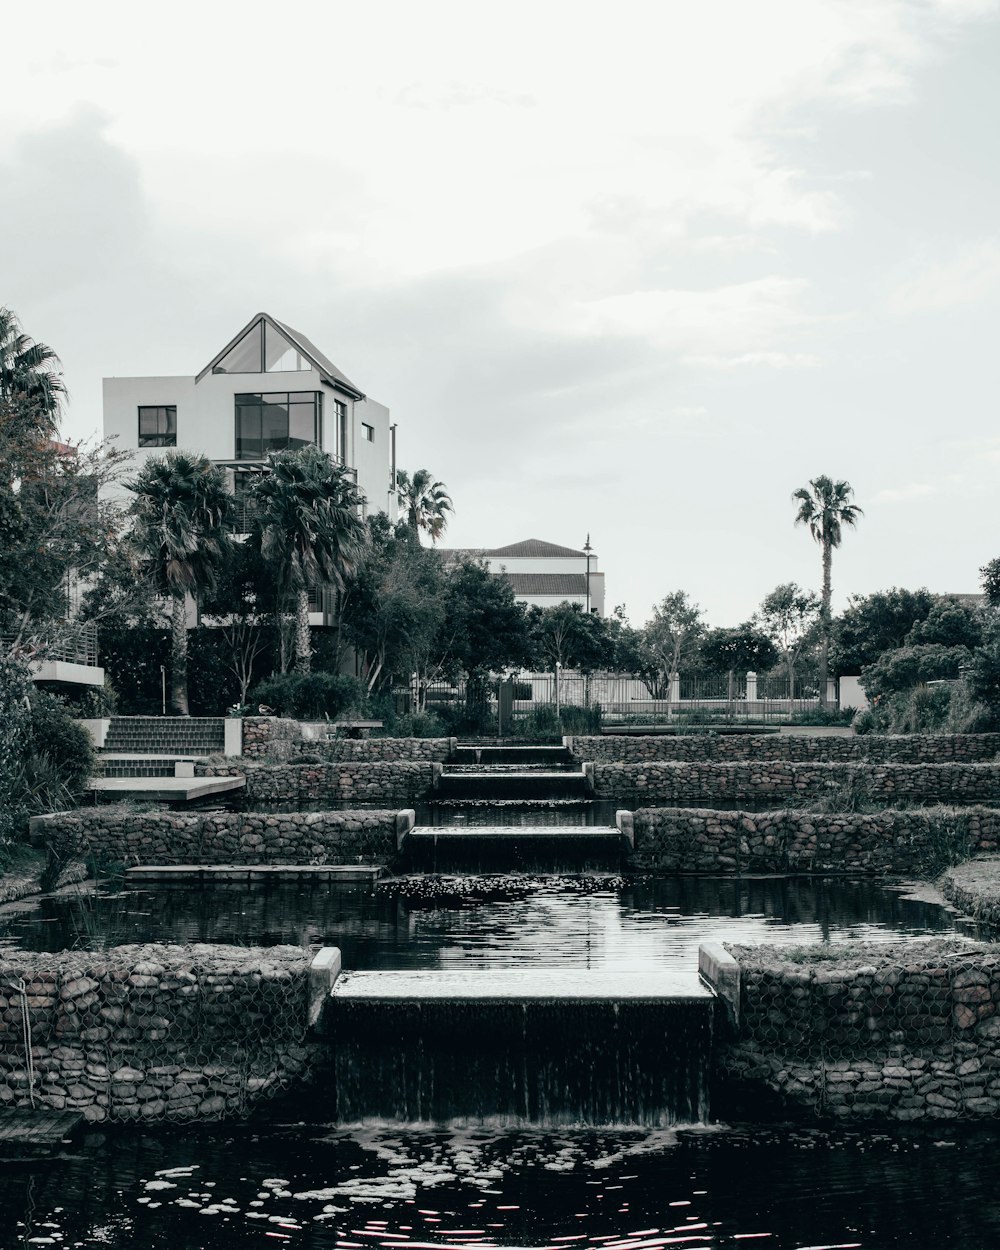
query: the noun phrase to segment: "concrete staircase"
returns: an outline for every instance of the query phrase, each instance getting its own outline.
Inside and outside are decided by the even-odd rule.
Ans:
[[[162,717],[132,716],[112,718],[103,749],[105,753],[115,755],[148,756],[162,755],[181,756],[204,756],[223,752],[225,748],[225,722],[223,717]]]

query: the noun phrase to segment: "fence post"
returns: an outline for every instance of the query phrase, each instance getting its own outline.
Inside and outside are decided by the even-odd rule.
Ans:
[[[833,678],[827,678],[826,703],[828,708],[839,708],[839,698],[837,686],[838,686],[837,679]]]
[[[757,673],[749,670],[746,675],[746,703],[756,702],[758,698],[757,689]]]

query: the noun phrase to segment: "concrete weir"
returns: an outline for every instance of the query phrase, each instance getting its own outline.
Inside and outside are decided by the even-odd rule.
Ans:
[[[717,996],[695,971],[678,975],[581,967],[339,972],[339,957],[321,951],[313,994],[330,987],[316,1028],[329,1045],[335,1118],[343,1124],[379,1119],[455,1124],[634,1125],[658,1126],[707,1120],[709,1069]]]

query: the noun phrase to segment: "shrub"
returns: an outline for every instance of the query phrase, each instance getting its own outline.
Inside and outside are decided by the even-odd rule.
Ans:
[[[973,658],[971,652],[963,646],[949,647],[938,644],[921,644],[900,648],[887,652],[875,663],[862,669],[861,683],[870,699],[876,701],[889,695],[908,690],[931,681],[957,679],[963,666]]]
[[[364,688],[358,679],[347,675],[318,672],[309,674],[276,674],[259,683],[252,692],[251,701],[272,708],[278,715],[306,720],[334,718],[347,712],[363,710],[365,705]]]
[[[49,766],[35,766],[35,773],[49,781],[55,773],[73,799],[81,798],[95,765],[95,756],[90,736],[58,698],[37,691],[30,701],[30,748],[27,756],[40,760],[48,760]]]

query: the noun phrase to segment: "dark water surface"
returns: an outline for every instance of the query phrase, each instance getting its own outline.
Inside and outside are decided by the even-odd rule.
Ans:
[[[567,878],[510,878],[515,895],[454,907],[374,892],[370,886],[333,884],[241,885],[71,892],[58,897],[0,908],[0,946],[48,950],[136,942],[201,942],[272,945],[278,943],[335,945],[342,948],[345,968],[482,968],[520,964],[663,969],[697,967],[697,945],[704,940],[794,943],[885,940],[903,935],[950,932],[954,923],[950,912],[936,905],[907,900],[900,893],[868,882],[807,878],[651,878],[591,891]]]
[[[46,1245],[224,1250],[283,1245],[311,1250],[370,1247],[601,1247],[605,1250],[656,1250],[660,1247],[885,1248],[986,1250],[1000,1245],[1000,1201],[994,1177],[999,1135],[985,1130],[835,1130],[710,1128],[646,1133],[510,1133],[384,1130],[345,1131],[318,1124],[271,1121],[225,1131],[89,1132],[67,1157],[28,1169],[0,1168],[0,1248]]]

